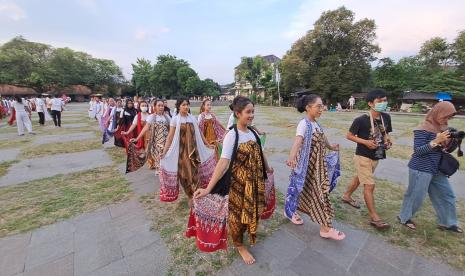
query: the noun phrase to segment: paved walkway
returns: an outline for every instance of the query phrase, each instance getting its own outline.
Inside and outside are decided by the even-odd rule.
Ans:
[[[167,249],[159,234],[151,230],[151,221],[146,218],[145,211],[136,198],[125,202],[104,207],[93,212],[84,214],[76,218],[64,221],[35,230],[26,234],[12,236],[0,239],[0,275],[4,276],[17,275],[69,276],[92,275],[166,275],[171,258]],[[133,181],[134,176],[128,175],[131,187],[139,195],[154,191],[156,187],[154,181],[147,181],[154,178],[151,171],[144,170],[136,176],[144,181]]]

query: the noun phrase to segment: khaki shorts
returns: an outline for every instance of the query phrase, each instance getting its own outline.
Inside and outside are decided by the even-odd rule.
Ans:
[[[354,160],[354,162],[359,180],[361,185],[367,185],[365,184],[371,185],[375,184],[375,183],[373,175],[376,168],[378,164],[378,160],[373,160],[369,158],[363,156],[355,155]]]

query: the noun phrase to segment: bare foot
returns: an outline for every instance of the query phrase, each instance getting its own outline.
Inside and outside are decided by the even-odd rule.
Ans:
[[[240,246],[236,248],[246,264],[250,265],[256,262],[254,258],[251,254],[247,249],[247,248],[243,246]]]

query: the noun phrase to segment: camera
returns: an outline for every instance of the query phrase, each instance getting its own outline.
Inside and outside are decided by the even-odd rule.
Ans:
[[[465,131],[458,131],[457,129],[450,127],[449,128],[450,138],[452,138],[452,141],[447,150],[449,153],[453,151],[458,148],[457,156],[460,157],[464,156],[463,155],[463,152],[461,148],[462,141],[465,137]]]
[[[461,140],[465,138],[465,131],[458,131],[457,129],[453,128],[449,128],[450,138],[459,139]]]
[[[386,157],[386,147],[383,143],[379,143],[379,144],[375,151],[374,156],[375,158],[379,160],[380,159],[385,159]]]

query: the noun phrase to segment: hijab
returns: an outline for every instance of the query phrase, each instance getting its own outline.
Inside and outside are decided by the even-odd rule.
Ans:
[[[137,114],[137,110],[134,106],[134,102],[133,101],[129,100],[127,100],[123,111],[123,116],[122,120],[124,125],[131,125],[134,118]],[[133,105],[130,109],[128,106],[128,103],[131,102],[133,103]],[[131,115],[126,115],[125,112],[129,113]]]
[[[453,104],[447,101],[443,101],[436,104],[427,114],[424,122],[420,125],[419,130],[424,130],[435,133],[439,133],[447,130],[448,128],[447,118],[457,113],[457,112]]]

